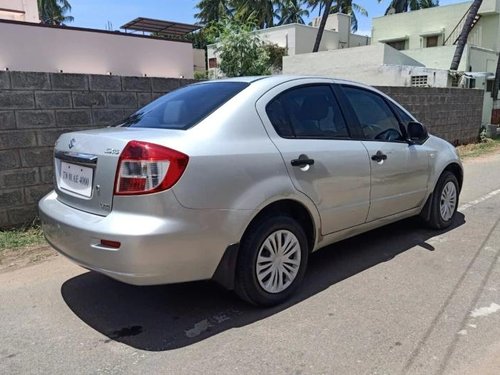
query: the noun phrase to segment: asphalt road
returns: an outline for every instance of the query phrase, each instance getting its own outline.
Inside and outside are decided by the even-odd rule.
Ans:
[[[59,257],[37,265],[0,274],[0,374],[164,373],[168,374],[500,374],[500,189],[500,154],[489,157],[468,161],[465,165],[466,180],[462,195],[460,212],[453,227],[442,233],[422,229],[414,219],[394,224],[327,248],[312,256],[304,286],[296,298],[284,306],[263,310],[247,306],[230,293],[209,282],[155,287],[132,287],[82,269]]]

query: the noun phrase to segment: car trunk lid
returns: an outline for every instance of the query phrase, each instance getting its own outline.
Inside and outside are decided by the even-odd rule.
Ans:
[[[128,142],[133,140],[146,141],[161,144],[177,143],[185,131],[171,130],[123,128],[105,128],[107,129],[90,130],[68,133],[61,135],[55,144],[54,159],[55,172],[54,170],[55,187],[60,201],[72,207],[94,214],[105,216],[111,212],[113,205],[114,190],[116,174],[120,155]]]

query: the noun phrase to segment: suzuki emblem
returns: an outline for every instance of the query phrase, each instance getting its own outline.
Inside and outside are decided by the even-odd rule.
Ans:
[[[70,141],[68,147],[69,145],[69,149],[72,149],[74,146],[76,142],[75,138],[72,138]]]

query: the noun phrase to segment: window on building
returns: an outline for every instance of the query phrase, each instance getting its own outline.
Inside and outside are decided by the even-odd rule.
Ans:
[[[208,62],[209,68],[217,68],[217,58],[209,58]]]
[[[425,47],[429,48],[430,47],[436,47],[438,46],[438,42],[439,36],[437,35],[433,35],[435,36],[429,36],[425,38],[426,42],[426,43]]]
[[[414,87],[424,87],[428,86],[428,76],[426,75],[414,75],[416,76],[411,76],[411,86]]]
[[[487,92],[491,92],[493,91],[494,81],[495,80],[487,80],[486,83],[486,90]]]
[[[397,50],[405,50],[406,48],[406,39],[401,39],[403,40],[397,40],[389,42],[386,42],[386,44]]]

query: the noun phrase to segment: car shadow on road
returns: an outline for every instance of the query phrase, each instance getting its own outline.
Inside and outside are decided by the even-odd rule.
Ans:
[[[465,220],[463,215],[458,213],[452,226],[445,231],[424,230],[416,219],[405,220],[329,246],[315,253],[311,257],[303,285],[296,295],[287,303],[271,308],[257,308],[240,301],[233,293],[225,290],[210,281],[161,286],[142,287],[132,286],[118,282],[94,272],[86,272],[67,281],[62,285],[61,292],[64,300],[71,310],[85,323],[106,336],[101,340],[105,343],[114,340],[138,349],[152,351],[172,350],[190,345],[230,329],[244,326],[273,315],[311,297],[337,283],[383,262],[389,261],[398,255],[409,250],[416,251],[434,251],[434,247],[427,242],[431,238],[452,230],[464,224]]]

